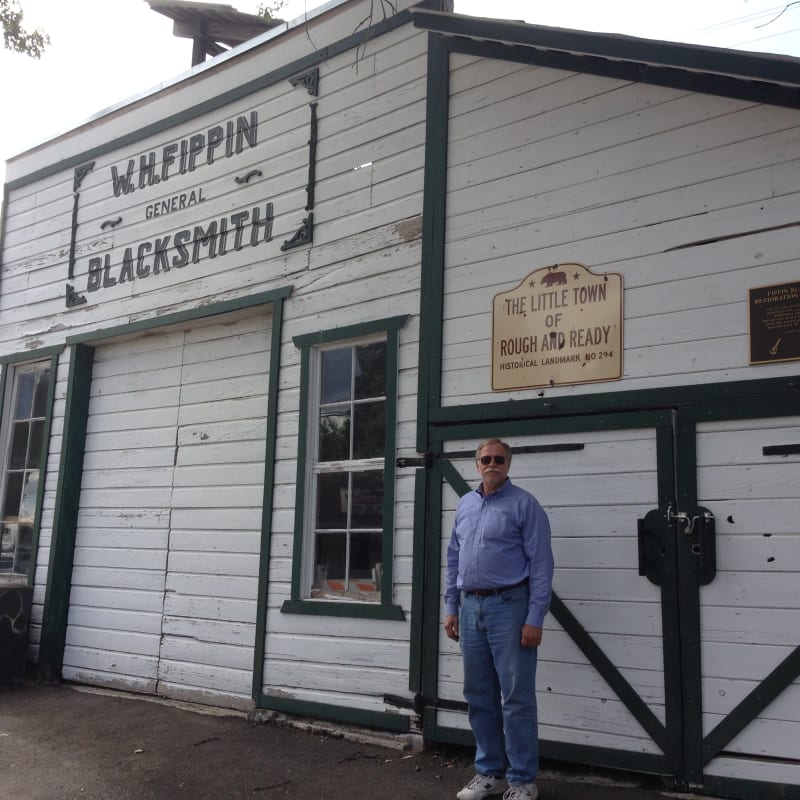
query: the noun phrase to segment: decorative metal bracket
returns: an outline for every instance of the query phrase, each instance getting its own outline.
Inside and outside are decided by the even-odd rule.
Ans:
[[[70,308],[87,303],[87,298],[77,293],[72,285],[66,284],[65,296],[66,308]]]
[[[68,268],[68,278],[72,279],[74,275],[76,240],[78,210],[80,193],[79,190],[82,182],[86,175],[93,169],[95,162],[93,161],[75,168],[73,182],[73,201],[71,233]]]
[[[301,86],[306,88],[309,95],[318,96],[319,92],[319,68],[316,67],[306,72],[300,74],[289,79],[289,81],[293,87]]]
[[[248,172],[244,175],[235,177],[234,180],[237,184],[247,184],[252,178],[257,177],[262,177],[263,173],[257,169],[253,169]]]
[[[304,219],[301,226],[292,237],[284,242],[280,249],[284,251],[311,243],[313,239],[313,211]]]

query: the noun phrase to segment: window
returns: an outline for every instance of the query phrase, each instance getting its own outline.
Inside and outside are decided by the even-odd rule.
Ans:
[[[314,510],[313,579],[310,597],[333,599],[344,597],[375,602],[380,599],[382,555],[386,381],[386,340],[334,347],[318,351],[319,371],[318,409],[316,431],[317,445],[313,468],[315,489],[313,506]]]
[[[403,317],[294,339],[301,348],[301,433],[298,463],[297,502],[292,599],[283,610],[305,613],[361,613],[370,616],[402,616],[402,610],[391,607],[392,587],[394,480],[398,330],[407,319]]]
[[[32,570],[34,558],[34,525],[40,481],[44,473],[45,447],[45,432],[50,384],[51,367],[49,361],[22,365],[7,365],[6,393],[3,418],[3,467],[0,509],[0,576],[7,575],[28,578]]]

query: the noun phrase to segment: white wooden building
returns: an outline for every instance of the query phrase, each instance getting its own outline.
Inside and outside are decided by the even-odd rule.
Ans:
[[[800,270],[797,253],[800,159],[800,61],[459,16],[437,1],[387,4],[372,0],[332,2],[308,20],[278,27],[9,161],[4,195],[0,282],[0,361],[3,371],[0,583],[30,583],[35,596],[28,651],[41,670],[74,681],[234,708],[274,709],[469,745],[458,650],[441,632],[443,556],[457,499],[473,481],[475,442],[499,434],[514,446],[513,479],[536,493],[552,519],[557,570],[538,673],[542,756],[662,774],[676,785],[734,798],[800,798]]]

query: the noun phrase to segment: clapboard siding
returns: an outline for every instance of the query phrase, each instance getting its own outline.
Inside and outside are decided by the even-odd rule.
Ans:
[[[332,58],[320,102],[320,136],[317,195],[320,222],[309,257],[309,272],[293,276],[294,294],[285,311],[271,551],[263,693],[373,710],[384,710],[384,693],[408,694],[408,623],[284,614],[279,609],[290,596],[293,557],[298,419],[299,352],[290,340],[294,336],[338,327],[346,317],[348,324],[415,312],[418,305],[424,127],[424,38],[404,29],[387,35],[388,47],[369,70],[352,71],[351,56]],[[399,406],[408,408],[398,426],[398,451],[415,452],[415,396],[418,325],[415,318],[400,333]],[[410,609],[412,562],[400,553],[411,553],[413,513],[402,520],[395,516],[394,602]],[[395,487],[397,502],[412,503],[414,480],[399,479]],[[329,101],[330,117],[324,115],[323,104]],[[332,137],[323,136],[329,125]]]
[[[793,222],[800,160],[796,113],[792,110],[538,67],[498,69],[493,81],[476,83],[471,79],[480,69],[473,57],[451,56],[451,103],[448,151],[447,230],[442,391],[445,405],[534,397],[529,391],[490,392],[491,296],[515,285],[536,266],[577,261],[596,271],[622,271],[626,286],[624,376],[618,388],[639,388],[668,385],[679,374],[684,384],[749,377],[753,368],[747,365],[747,288],[796,278],[791,232],[757,234],[704,247],[664,252],[694,242]],[[609,392],[609,383],[580,387],[583,393]],[[785,365],[768,365],[758,375],[783,374]],[[551,387],[547,395],[573,393],[570,387]],[[475,374],[486,375],[485,386],[476,385]]]

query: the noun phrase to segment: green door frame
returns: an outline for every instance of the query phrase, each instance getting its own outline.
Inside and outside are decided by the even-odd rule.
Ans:
[[[438,614],[440,606],[442,484],[445,480],[461,496],[471,488],[443,452],[446,441],[468,439],[476,442],[489,435],[511,437],[641,428],[655,428],[657,447],[658,504],[662,519],[669,504],[675,502],[673,413],[669,410],[660,410],[557,418],[511,419],[493,422],[466,422],[434,429],[431,433],[431,468],[419,471],[418,480],[427,482],[424,493],[428,504],[424,557],[414,563],[425,563],[424,607],[420,665],[422,674],[417,685],[421,699],[424,735],[428,739],[469,745],[473,743],[469,732],[439,726],[436,711],[450,705],[438,699]],[[663,756],[543,741],[540,752],[545,757],[662,774],[678,774],[682,755],[682,696],[680,651],[676,645],[679,635],[679,620],[677,614],[677,559],[674,544],[663,525],[659,533],[664,554],[661,586],[666,725],[660,721],[559,597],[554,594],[550,610],[554,617],[642,727],[663,752]],[[635,530],[637,520],[631,519],[631,527]]]
[[[437,700],[441,549],[442,481],[447,481],[460,495],[470,489],[443,451],[447,440],[478,440],[488,435],[513,436],[638,427],[656,427],[659,507],[653,513],[665,563],[661,576],[666,723],[663,727],[556,595],[550,611],[629,710],[662,749],[664,757],[543,741],[541,751],[544,757],[668,775],[677,787],[700,788],[747,799],[786,797],[785,785],[750,782],[704,775],[704,767],[800,675],[800,646],[796,649],[708,734],[703,736],[700,605],[701,577],[692,538],[678,534],[665,518],[668,505],[697,514],[696,426],[703,421],[767,418],[800,414],[800,383],[796,377],[777,379],[592,396],[597,413],[591,415],[582,398],[570,398],[553,414],[553,401],[515,401],[512,410],[505,403],[430,410],[440,421],[429,426],[428,467],[417,471],[417,497],[427,510],[417,524],[416,564],[422,564],[414,578],[420,594],[413,632],[418,672],[412,679],[412,689],[417,689],[426,739],[472,745],[470,733],[437,725],[437,708],[448,707]],[[635,403],[648,410],[631,411]]]

